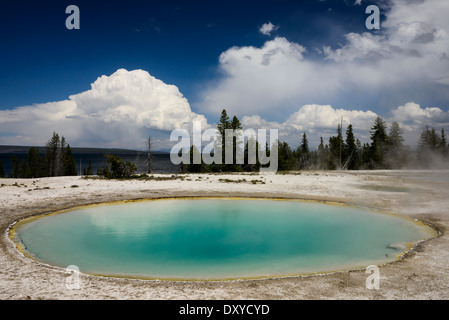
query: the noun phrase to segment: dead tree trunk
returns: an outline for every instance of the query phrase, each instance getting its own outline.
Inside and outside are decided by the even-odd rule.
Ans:
[[[148,139],[147,152],[147,173],[152,173],[151,164],[151,157],[152,159],[151,152],[151,138],[149,135]]]
[[[346,170],[348,165],[351,160],[351,158],[353,154],[353,152],[351,152],[351,153],[345,162],[345,163],[342,168],[342,170]]]

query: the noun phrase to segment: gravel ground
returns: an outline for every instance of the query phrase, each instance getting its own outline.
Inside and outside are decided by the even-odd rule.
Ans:
[[[355,172],[319,171],[304,171],[284,175],[260,174],[219,175],[211,174],[183,175],[184,179],[162,180],[115,180],[83,179],[79,177],[64,177],[29,179],[0,179],[0,227],[2,231],[0,242],[0,299],[243,299],[449,299],[449,245],[446,231],[449,226],[449,171],[359,171]],[[69,275],[64,269],[40,263],[23,256],[8,237],[10,225],[21,218],[86,204],[112,201],[181,196],[206,196],[271,197],[328,200],[370,207],[410,216],[431,224],[440,232],[439,236],[416,245],[402,260],[380,266],[380,288],[369,290],[365,286],[367,275],[364,270],[343,271],[331,274],[310,276],[255,280],[213,281],[161,281],[103,277],[80,274],[80,289],[67,289],[66,282]],[[155,178],[172,177],[168,175],[156,174]]]

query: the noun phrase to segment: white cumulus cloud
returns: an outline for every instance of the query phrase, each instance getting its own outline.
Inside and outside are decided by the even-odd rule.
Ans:
[[[81,146],[91,146],[143,148],[146,137],[153,132],[168,131],[179,128],[188,128],[193,120],[201,121],[204,129],[207,125],[206,117],[193,113],[186,98],[181,94],[176,86],[166,84],[150,75],[147,71],[141,70],[128,71],[124,69],[120,69],[109,76],[102,75],[92,84],[90,90],[70,96],[68,100],[38,104],[0,111],[0,144],[25,144],[40,145],[45,144],[54,130],[65,136],[72,145]]]
[[[328,143],[329,137],[335,136],[338,124],[342,123],[344,136],[347,125],[352,124],[355,136],[363,143],[367,142],[370,143],[370,132],[375,120],[379,115],[375,112],[370,110],[353,110],[341,108],[335,108],[330,105],[309,104],[301,107],[289,116],[286,121],[280,122],[268,121],[256,115],[242,117],[242,123],[244,128],[263,129],[278,129],[279,140],[288,142],[290,146],[295,147],[299,145],[302,133],[306,132],[311,147],[314,148],[320,143],[320,138],[323,137],[324,143]],[[422,131],[426,125],[434,128],[438,131],[444,128],[449,129],[449,113],[435,107],[423,107],[413,102],[409,102],[404,105],[393,108],[389,114],[383,117],[388,127],[388,132],[393,122],[398,122],[403,131],[403,135],[406,144],[412,148],[416,147],[419,138]]]
[[[449,112],[445,112],[441,109],[436,107],[428,107],[422,108],[420,105],[413,102],[410,102],[391,111],[392,119],[402,124],[406,130],[413,131],[422,129],[426,125],[432,126],[440,129],[444,127],[449,127]]]
[[[337,124],[342,123],[347,125],[352,124],[355,130],[365,130],[371,126],[377,116],[377,114],[371,111],[353,110],[341,109],[343,108],[335,109],[329,105],[319,105],[313,104],[311,105],[304,105],[297,111],[290,116],[284,123],[286,125],[291,126],[299,130],[321,131],[322,130],[335,130]]]
[[[282,122],[267,121],[259,116],[243,116],[242,123],[244,128],[263,129],[278,129],[279,140],[288,142],[290,146],[296,147],[299,143],[303,132],[307,134],[312,148],[318,145],[322,136],[326,144],[330,137],[336,134],[337,125],[342,123],[344,129],[350,124],[352,124],[354,132],[359,139],[363,141],[369,140],[369,130],[373,124],[375,119],[378,115],[371,111],[354,110],[342,109],[343,108],[336,109],[329,105],[308,104],[301,107],[289,116],[286,121]]]
[[[259,28],[259,32],[263,34],[263,35],[267,35],[267,36],[271,35],[272,32],[277,30],[279,27],[280,26],[276,26],[270,22],[266,23],[265,23]]]
[[[281,123],[301,106],[311,104],[342,106],[354,106],[361,110],[374,109],[377,113],[386,114],[396,107],[409,101],[434,104],[444,109],[449,98],[449,22],[445,13],[449,12],[449,1],[430,0],[414,1],[397,0],[389,2],[383,10],[384,15],[379,32],[349,33],[345,35],[345,41],[339,46],[322,45],[321,56],[308,55],[308,50],[302,45],[283,37],[276,37],[259,47],[251,46],[232,47],[221,54],[218,67],[223,76],[204,91],[196,103],[199,111],[209,115],[217,114],[224,108],[236,116],[252,115],[256,114],[267,119],[273,119]]]

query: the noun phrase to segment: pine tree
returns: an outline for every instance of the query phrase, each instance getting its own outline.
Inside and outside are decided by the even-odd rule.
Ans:
[[[343,164],[343,158],[342,160],[343,155],[344,141],[343,142],[342,126],[343,125],[339,124],[337,126],[337,133],[339,152],[339,156],[338,154],[339,161],[339,165],[338,169],[340,169],[341,171]]]
[[[63,154],[64,154],[65,150],[67,144],[64,136],[61,137],[60,146],[60,148],[61,158]]]
[[[306,169],[309,167],[310,163],[310,154],[308,145],[308,141],[306,133],[304,132],[302,136],[301,144],[299,146],[297,152],[297,157],[298,169],[303,170],[301,169]]]
[[[417,157],[418,163],[421,167],[425,168],[429,168],[435,166],[441,166],[441,162],[444,161],[444,156],[441,152],[445,149],[444,145],[446,145],[446,138],[443,130],[441,137],[434,128],[430,128],[427,124],[421,134],[418,142],[417,153]]]
[[[433,127],[430,131],[429,138],[429,146],[432,151],[437,151],[439,147],[440,143],[440,136],[439,136],[434,128]]]
[[[60,138],[58,134],[54,131],[52,137],[47,144],[47,149],[46,153],[47,159],[47,176],[58,176],[60,172],[61,162],[60,142]]]
[[[323,169],[329,170],[330,168],[331,170],[329,163],[330,165],[330,149],[328,144],[327,143],[324,147],[324,158],[325,162],[323,164]]]
[[[370,159],[371,161],[370,168],[374,169],[375,168],[385,168],[386,166],[385,158],[388,146],[388,136],[386,132],[387,128],[386,124],[382,118],[378,116],[375,120],[373,127],[371,129],[371,138],[372,142],[370,146]]]
[[[330,137],[329,140],[329,153],[327,161],[327,168],[333,170],[342,168],[342,156],[343,142],[341,125],[339,123],[337,126],[337,136]]]
[[[229,171],[239,171],[241,166],[237,164],[237,155],[241,155],[245,152],[241,148],[238,142],[241,137],[240,130],[242,130],[242,126],[238,118],[234,115],[232,120],[231,123],[231,128],[233,131],[234,136],[233,137],[233,143],[232,147],[233,153],[233,164],[230,166]]]
[[[448,152],[448,148],[446,136],[444,128],[442,128],[440,138],[440,143],[438,148],[440,152],[443,156],[446,156]]]
[[[360,162],[361,162],[359,166],[360,169],[367,169],[372,168],[372,162],[370,152],[371,147],[370,144],[366,143],[364,143],[360,150],[361,150],[360,155]]]
[[[355,153],[354,160],[354,167],[356,170],[360,169],[360,167],[362,163],[362,155],[361,157],[362,150],[362,146],[361,142],[357,137],[356,142],[356,146],[357,152]]]
[[[327,169],[334,170],[338,169],[339,167],[340,144],[340,141],[337,136],[333,136],[329,138],[329,155],[327,159]]]
[[[342,169],[347,169],[351,170],[356,169],[355,165],[355,161],[357,150],[357,148],[355,138],[353,133],[352,124],[349,124],[346,131],[346,140],[343,147],[342,157],[343,165]]]
[[[258,158],[257,155],[257,151],[259,147],[258,140],[257,142],[255,138],[251,136],[250,136],[247,141],[245,145],[244,154],[244,163],[243,167],[244,171],[254,172],[255,171],[259,171],[260,167],[260,163]],[[250,155],[250,151],[251,149],[251,153]]]
[[[62,175],[67,176],[76,176],[77,174],[75,162],[74,158],[72,154],[72,151],[69,144],[64,149],[64,153],[62,156]]]
[[[403,131],[397,122],[393,122],[391,126],[388,138],[387,159],[388,167],[396,169],[401,167],[405,165],[407,160],[406,151],[404,144],[404,140],[402,136]]]
[[[295,158],[291,149],[287,142],[283,142],[279,143],[279,141],[277,142],[278,146],[278,171],[283,171],[292,170],[295,168],[295,164],[296,164]]]
[[[403,131],[400,127],[400,126],[397,122],[393,122],[388,136],[388,141],[390,146],[402,148],[404,140],[402,136],[403,132]]]
[[[317,168],[320,169],[325,169],[326,167],[326,157],[325,148],[324,144],[323,137],[320,137],[320,143],[317,149]]]
[[[221,136],[224,137],[225,135],[225,130],[231,128],[231,122],[229,121],[229,117],[225,109],[223,109],[220,117],[219,122],[217,125],[217,128]]]
[[[207,172],[208,170],[204,162],[200,152],[196,146],[192,145],[189,152],[190,160],[190,164],[186,165],[185,170],[186,172],[195,173]],[[194,163],[193,162],[193,161],[198,155],[201,160],[200,164]]]
[[[221,147],[220,145],[222,156],[222,164],[226,163],[225,162],[225,156],[224,158],[225,152],[225,136],[226,129],[231,129],[231,123],[225,109],[223,109],[220,117],[219,122],[217,125],[217,129],[219,133],[221,140]]]
[[[222,160],[222,164],[217,166],[220,171],[241,171],[241,165],[237,163],[237,155],[244,157],[244,149],[237,143],[241,137],[239,131],[243,128],[238,118],[234,115],[231,121],[225,109],[223,109],[217,127],[221,142],[222,143],[218,142],[219,144],[215,146],[215,151],[218,151],[218,148],[221,148]],[[232,152],[232,164],[226,164],[226,156],[225,156],[227,152]],[[231,141],[226,141],[226,132],[234,134]]]
[[[431,156],[431,131],[428,125],[427,124],[421,133],[418,143],[417,150],[417,158],[420,166],[425,168],[429,166],[431,164],[429,163]]]

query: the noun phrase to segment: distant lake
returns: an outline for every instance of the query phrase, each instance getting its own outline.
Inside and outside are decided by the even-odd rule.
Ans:
[[[102,153],[97,151],[93,152],[84,152],[80,153],[76,152],[76,148],[73,148],[73,155],[75,162],[78,175],[83,172],[83,170],[88,168],[89,161],[91,161],[92,171],[93,175],[97,173],[97,169],[103,168],[105,165],[105,154],[110,153],[120,156],[125,161],[129,161],[133,163],[137,166],[137,173],[146,173],[146,152],[141,152],[135,151],[114,153],[112,152],[108,152]],[[175,165],[171,162],[169,153],[152,153],[152,173],[179,173],[179,166]],[[6,178],[12,170],[11,162],[11,158],[14,154],[19,160],[19,162],[23,159],[27,159],[27,152],[19,151],[15,152],[8,152],[4,153],[0,152],[0,160],[3,164]]]

